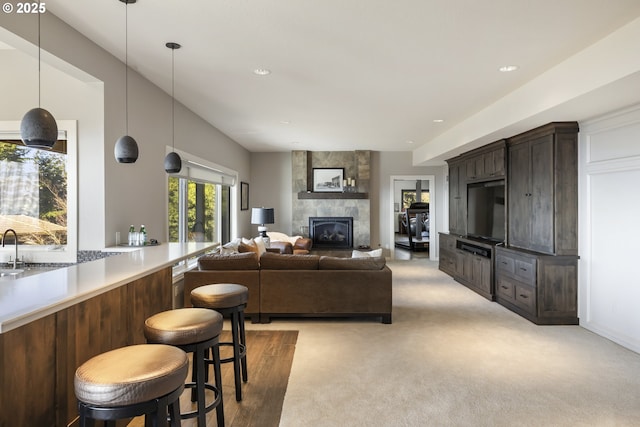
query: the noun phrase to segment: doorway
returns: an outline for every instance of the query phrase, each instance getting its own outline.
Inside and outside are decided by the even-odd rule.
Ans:
[[[435,193],[435,175],[395,175],[390,177],[390,200],[388,213],[390,218],[389,227],[389,238],[391,255],[392,259],[400,259],[411,258],[417,255],[423,258],[427,257],[432,260],[436,260],[436,251],[431,249],[431,244],[436,242],[434,235],[436,229],[435,206],[436,195]],[[413,248],[407,247],[403,244],[396,245],[397,241],[409,240],[405,235],[415,229],[411,227],[411,219],[407,220],[406,209],[414,202],[422,202],[426,199],[429,206],[428,221],[421,222],[424,226],[420,244]]]

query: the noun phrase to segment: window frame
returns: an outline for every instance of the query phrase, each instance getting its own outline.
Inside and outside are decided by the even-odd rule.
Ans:
[[[67,140],[67,157],[66,161],[67,179],[67,245],[19,245],[19,256],[28,263],[76,263],[78,250],[78,185],[77,120],[56,120],[58,128],[58,138]],[[20,139],[20,121],[0,121],[0,138],[13,140]],[[3,258],[9,254],[13,255],[14,251],[13,247],[0,248],[0,252]]]

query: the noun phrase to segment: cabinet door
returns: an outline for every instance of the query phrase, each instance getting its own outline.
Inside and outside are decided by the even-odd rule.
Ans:
[[[466,187],[463,175],[466,172],[464,163],[453,163],[449,165],[449,229],[451,233],[463,235],[466,233],[465,210],[466,202],[466,195],[461,194]]]
[[[490,159],[491,168],[490,172],[487,168],[487,162],[485,162],[485,172],[489,174],[490,177],[504,176],[505,170],[505,149],[506,148],[502,147],[495,150],[490,153]]]
[[[472,263],[473,275],[472,281],[478,288],[487,293],[491,293],[491,259],[485,258],[478,256],[473,256]]]
[[[530,216],[531,226],[531,235],[529,249],[546,253],[554,253],[554,211],[553,207],[554,187],[554,173],[553,134],[530,141],[531,147],[531,212]]]
[[[530,182],[531,178],[530,165],[530,152],[528,143],[522,143],[509,147],[508,190],[509,242],[511,245],[519,247],[528,247],[530,241],[531,231],[531,201]]]

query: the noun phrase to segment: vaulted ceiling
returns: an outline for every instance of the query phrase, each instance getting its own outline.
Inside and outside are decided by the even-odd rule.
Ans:
[[[179,42],[183,47],[175,52],[175,98],[250,151],[259,152],[301,150],[345,150],[414,151],[414,163],[426,162],[471,143],[501,137],[548,117],[526,113],[491,124],[500,110],[489,111],[546,75],[569,59],[640,17],[640,0],[287,0],[140,0],[127,6],[119,0],[47,0],[47,9],[124,62],[126,28],[129,65],[162,89],[171,94],[171,51],[165,47],[165,42]],[[593,109],[573,108],[573,115],[559,110],[550,120],[583,119],[598,113]],[[589,102],[598,103],[598,83],[579,93]],[[583,105],[569,95],[557,103]],[[518,70],[500,73],[500,66],[516,65]],[[574,78],[583,80],[590,70],[584,69]],[[559,88],[538,95],[546,99]],[[257,75],[256,70],[270,70],[268,75]],[[637,40],[635,51],[626,54],[638,57]],[[506,103],[502,111],[513,111]],[[492,119],[482,116],[487,111]]]

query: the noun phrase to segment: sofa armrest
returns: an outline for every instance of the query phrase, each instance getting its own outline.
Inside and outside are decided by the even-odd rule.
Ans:
[[[293,246],[294,251],[295,250],[305,250],[310,251],[312,247],[312,240],[309,238],[298,238],[295,242]]]
[[[273,241],[269,243],[271,244],[269,249],[273,249],[278,250],[279,253],[284,254],[292,254],[293,252],[293,247],[291,243],[283,241]],[[269,250],[269,252],[276,252],[273,250]]]

